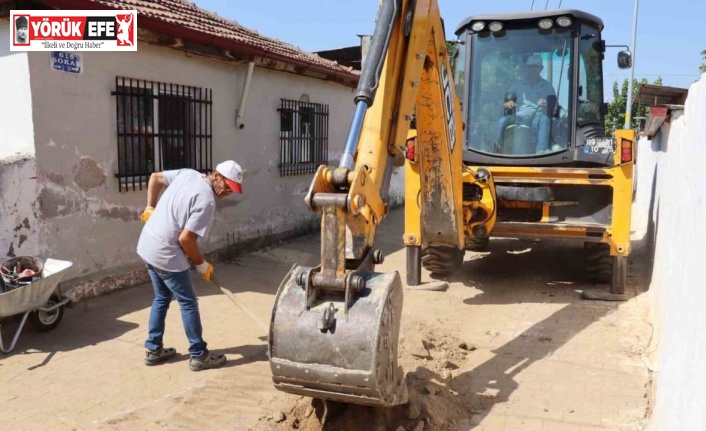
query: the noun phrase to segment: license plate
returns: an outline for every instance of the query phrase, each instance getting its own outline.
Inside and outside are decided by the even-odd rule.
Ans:
[[[586,140],[586,144],[584,148],[584,153],[591,154],[610,154],[614,153],[615,149],[615,140],[611,138],[590,138]]]

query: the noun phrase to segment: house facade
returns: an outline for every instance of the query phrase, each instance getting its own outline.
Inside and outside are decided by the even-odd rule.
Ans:
[[[150,172],[190,167],[207,173],[225,158],[237,160],[244,169],[243,195],[220,199],[211,235],[201,246],[207,252],[234,250],[265,238],[277,238],[316,228],[317,214],[308,211],[303,200],[319,164],[336,165],[342,152],[354,107],[353,96],[359,75],[353,70],[269,38],[180,0],[158,1],[71,1],[32,2],[35,7],[86,9],[113,8],[138,9],[138,49],[134,52],[10,52],[7,43],[0,44],[0,80],[3,94],[12,102],[0,106],[0,256],[35,255],[73,261],[70,296],[77,299],[148,280],[135,249],[143,224],[139,217],[146,204],[146,186]],[[11,28],[7,6],[1,13],[0,40],[10,40]],[[389,199],[402,200],[401,172],[395,174]],[[73,65],[70,71],[59,64],[69,61]]]

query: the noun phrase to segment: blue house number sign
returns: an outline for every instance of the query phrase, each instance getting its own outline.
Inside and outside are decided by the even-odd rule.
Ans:
[[[82,58],[80,54],[56,51],[51,51],[51,64],[53,69],[59,71],[76,74],[81,74],[83,70]]]

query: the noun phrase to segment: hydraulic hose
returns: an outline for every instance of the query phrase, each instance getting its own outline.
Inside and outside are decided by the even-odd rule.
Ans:
[[[376,25],[375,29],[356,92],[355,98],[356,108],[346,142],[344,152],[339,167],[350,169],[354,168],[354,157],[358,144],[366,111],[373,104],[385,58],[388,50],[394,24],[401,7],[401,0],[384,0],[380,6],[376,20]]]

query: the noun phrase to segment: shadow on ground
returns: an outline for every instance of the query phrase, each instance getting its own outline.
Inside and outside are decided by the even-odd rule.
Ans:
[[[8,354],[0,354],[0,361],[16,354],[49,354],[40,367],[47,364],[57,352],[65,352],[99,344],[106,341],[115,339],[141,326],[135,323],[127,321],[123,318],[137,311],[149,308],[154,297],[151,284],[143,284],[136,286],[123,288],[101,296],[74,303],[65,308],[63,319],[55,329],[47,332],[38,332],[27,323],[23,329],[14,351]],[[287,256],[293,255],[304,264],[313,264],[318,258],[318,237],[308,236],[259,251],[241,255],[232,262],[213,262],[220,280],[226,289],[233,293],[252,292],[273,295],[289,270],[293,262],[287,260]],[[198,274],[194,273],[194,282],[198,298],[224,294],[216,286],[199,278]],[[3,338],[8,345],[20,322],[20,316],[14,316],[3,321],[1,327]],[[180,313],[176,301],[171,304],[169,313]]]
[[[321,426],[323,411],[317,400],[301,399],[292,412],[292,417],[303,430],[395,430],[401,426],[408,430],[414,430],[422,417],[427,421],[426,430],[468,430],[477,428],[494,407],[508,402],[521,385],[517,377],[537,362],[551,356],[592,324],[617,311],[625,303],[582,300],[580,294],[581,290],[597,286],[583,280],[583,246],[569,243],[502,239],[492,241],[488,253],[468,254],[460,271],[445,281],[456,282],[481,291],[463,300],[464,304],[477,307],[506,304],[533,303],[557,304],[562,307],[547,317],[535,323],[499,347],[491,349],[492,357],[471,369],[449,378],[425,366],[407,370],[406,379],[410,392],[410,404],[391,408],[378,408],[354,405],[329,403],[325,424]],[[632,298],[645,292],[630,275],[626,294]],[[433,351],[433,345],[429,347],[432,356],[444,354]],[[307,416],[307,410],[313,410],[318,414]],[[410,414],[411,405],[420,412]]]
[[[37,332],[26,323],[14,351],[8,354],[0,354],[0,366],[2,360],[16,354],[48,354],[36,368],[44,366],[59,352],[72,351],[118,338],[148,322],[135,323],[124,320],[125,316],[150,307],[154,297],[150,283],[123,288],[101,296],[76,303],[64,309],[63,319],[54,330],[47,332]],[[224,288],[236,295],[249,292],[274,296],[280,284],[293,265],[314,266],[320,263],[320,241],[318,235],[305,235],[300,237],[271,244],[255,252],[243,253],[213,262],[215,267],[214,273]],[[195,272],[193,277],[197,294],[201,298],[217,295],[225,296],[221,290],[213,284],[203,280]],[[377,246],[389,255],[403,247],[402,241],[380,235]],[[11,340],[19,324],[20,318],[14,317],[4,321],[1,328],[4,340]],[[402,210],[391,213],[389,225],[395,230],[404,216]],[[169,313],[179,313],[178,305],[172,301]],[[242,346],[235,349],[259,348],[259,346]],[[262,321],[267,322],[270,316],[260,316]],[[240,364],[239,360],[233,362],[232,366]],[[261,348],[266,349],[266,338]]]

